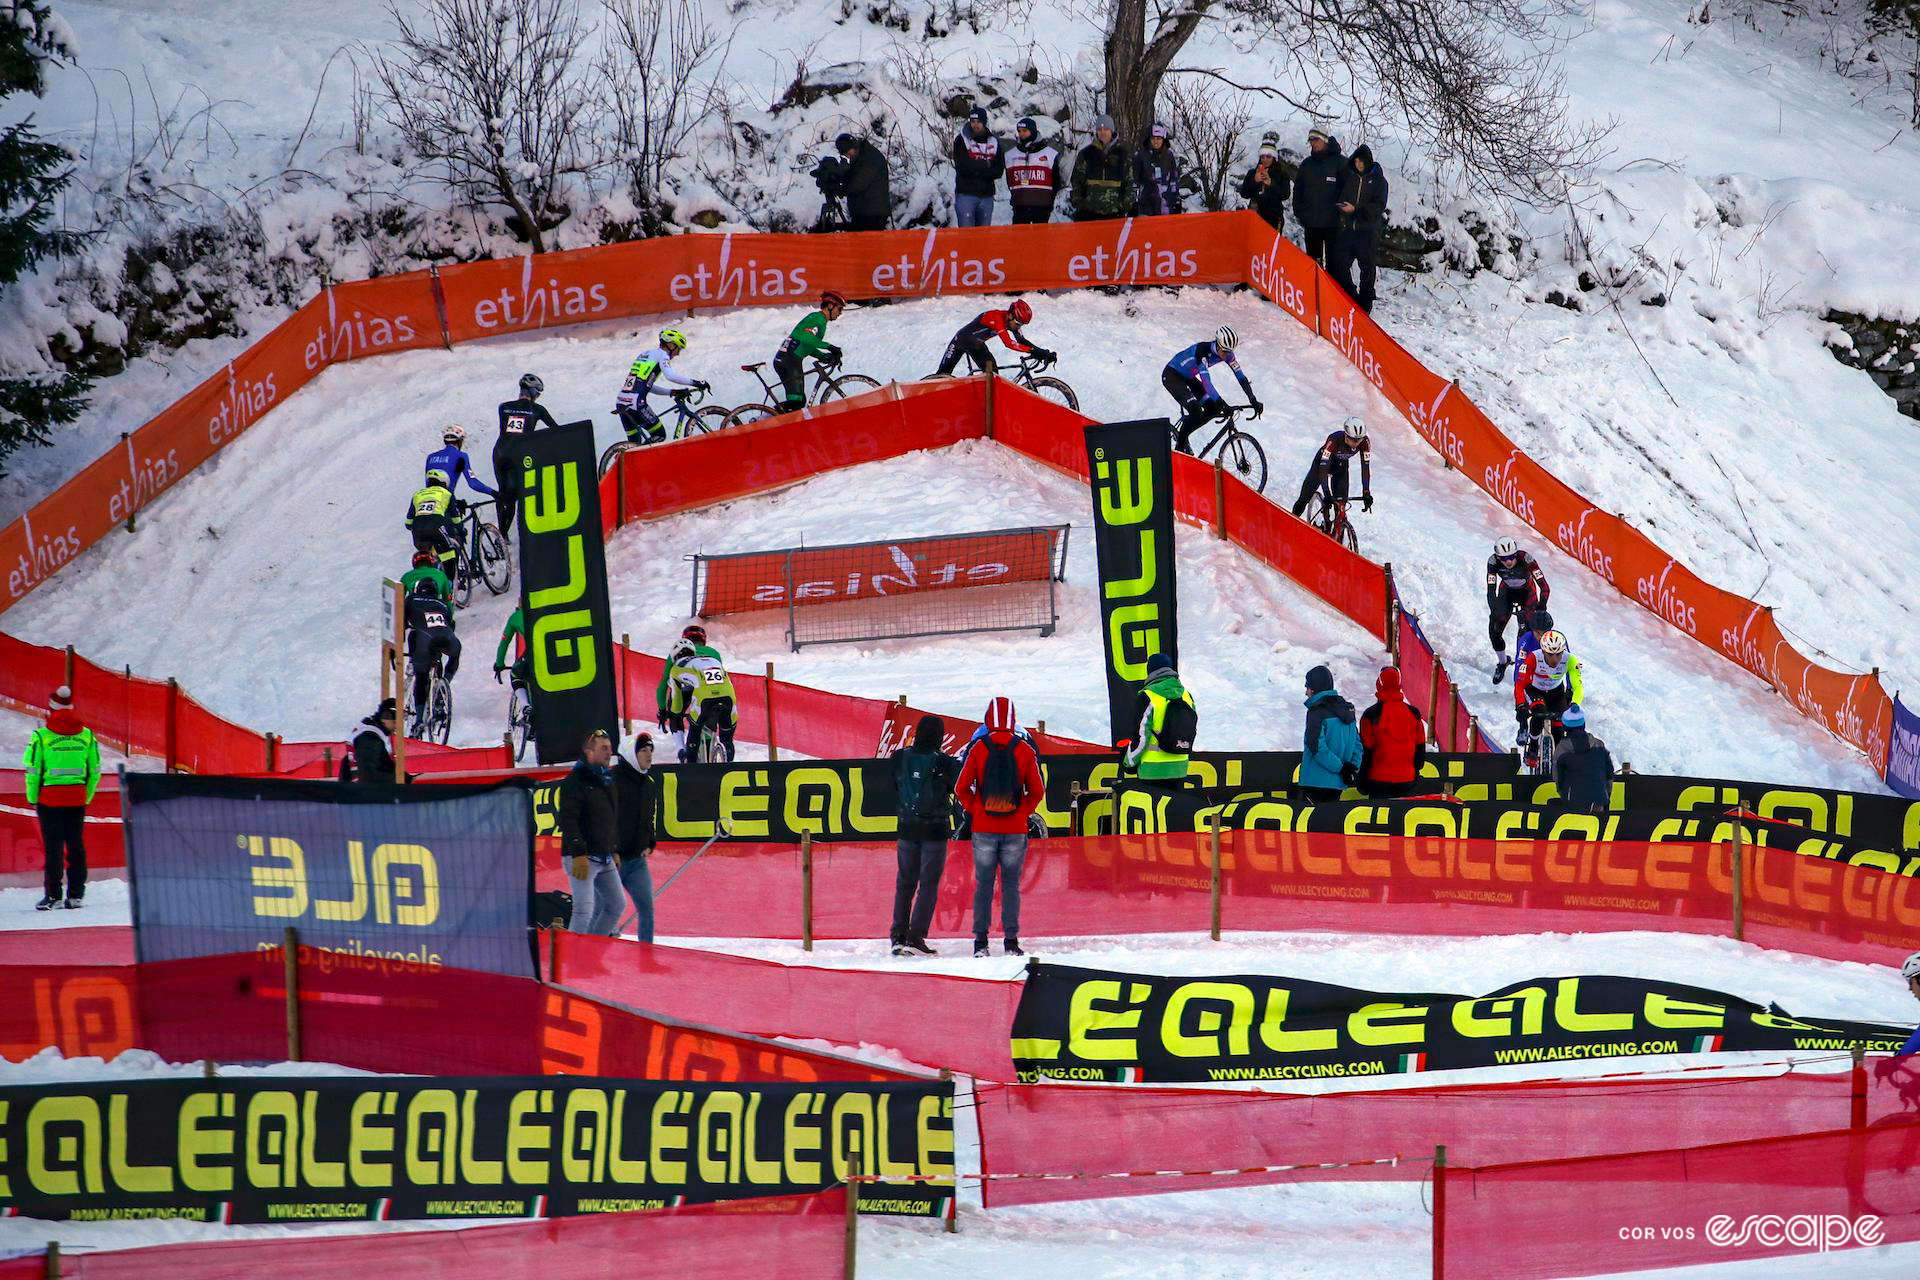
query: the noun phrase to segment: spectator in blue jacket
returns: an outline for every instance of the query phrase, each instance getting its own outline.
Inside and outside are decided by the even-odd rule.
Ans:
[[[1353,705],[1335,691],[1330,668],[1322,665],[1311,668],[1305,678],[1307,713],[1297,790],[1301,798],[1314,802],[1333,802],[1356,779],[1363,751]]]

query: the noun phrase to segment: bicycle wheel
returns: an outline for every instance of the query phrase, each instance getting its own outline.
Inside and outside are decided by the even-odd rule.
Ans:
[[[443,745],[447,744],[450,738],[452,714],[452,698],[450,685],[444,676],[436,673],[430,690],[430,706],[427,728],[427,739]]]
[[[684,425],[682,438],[705,434],[722,429],[732,423],[731,411],[723,407],[715,405],[705,407],[693,413]]]
[[[779,411],[770,404],[761,403],[738,406],[727,418],[724,425],[730,427],[744,426],[778,416]]]
[[[457,550],[453,584],[453,603],[456,608],[463,609],[470,603],[475,575],[468,542],[464,539]]]
[[[1267,463],[1263,448],[1251,434],[1235,428],[1223,442],[1221,457],[1224,468],[1257,492],[1264,492],[1268,474]]]
[[[480,526],[479,537],[482,576],[491,594],[499,595],[507,591],[511,578],[511,566],[507,544],[498,527],[490,523]]]
[[[525,688],[515,687],[512,692],[510,704],[509,733],[514,742],[516,763],[522,760],[531,737],[532,719],[529,699]]]
[[[622,441],[608,447],[601,456],[599,461],[598,472],[599,477],[604,478],[614,466],[619,456],[624,453],[639,447],[627,441]]]
[[[1337,538],[1347,549],[1357,554],[1359,553],[1357,538],[1352,521],[1343,518],[1339,521]]]
[[[854,374],[844,374],[826,383],[820,390],[820,402],[825,403],[831,400],[863,394],[879,389],[881,385],[876,379],[864,375]]]
[[[1064,380],[1050,376],[1038,376],[1031,379],[1030,389],[1037,394],[1060,403],[1078,412],[1079,402],[1076,393]]]

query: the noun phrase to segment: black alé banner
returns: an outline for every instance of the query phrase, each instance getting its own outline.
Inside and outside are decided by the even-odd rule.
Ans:
[[[1170,423],[1164,418],[1087,427],[1085,435],[1091,487],[1112,742],[1135,736],[1134,709],[1137,692],[1146,677],[1146,660],[1157,652],[1178,660],[1177,597]]]
[[[442,966],[537,977],[526,915],[533,880],[534,815],[527,791],[513,784],[343,787],[334,783],[137,773],[126,776],[126,837],[137,956],[142,963],[282,946],[288,926],[310,947],[431,970]]]
[[[1749,844],[1902,875],[1920,875],[1920,854],[1875,847],[1858,839],[1837,837],[1786,821],[1749,817],[1734,819],[1731,809],[1683,811],[1622,808],[1595,814],[1555,806],[1433,795],[1399,800],[1319,803],[1293,799],[1288,791],[1252,792],[1231,788],[1195,789],[1175,793],[1129,781],[1118,784],[1114,811],[1118,834],[1205,833],[1217,823],[1223,830],[1275,830],[1409,838],[1428,837],[1464,839],[1727,844],[1738,838]]]
[[[432,1218],[543,1217],[662,1208],[685,1203],[814,1192],[859,1173],[880,1180],[862,1187],[861,1206],[870,1211],[936,1215],[953,1191],[952,1083],[724,1084],[544,1077],[185,1080],[0,1088],[0,1214],[73,1219],[160,1218],[238,1222],[302,1222]]]
[[[1273,976],[1169,977],[1032,963],[1013,1025],[1012,1056],[1022,1082],[1051,1079],[1159,1082],[1246,1081],[1368,1076],[1602,1058],[1757,1050],[1897,1051],[1907,1037],[1905,1029],[1870,1023],[1802,1019],[1719,992],[1638,978],[1593,975],[1531,979],[1481,996],[1386,993]]]
[[[619,710],[592,422],[578,422],[528,435],[523,444],[521,523],[521,599],[529,659],[529,686],[538,761],[549,763],[575,758],[588,733],[596,729],[616,731]]]

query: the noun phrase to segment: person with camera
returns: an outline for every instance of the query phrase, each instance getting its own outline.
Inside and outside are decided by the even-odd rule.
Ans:
[[[831,215],[833,200],[845,201],[846,229],[856,231],[886,229],[890,210],[889,170],[884,155],[869,142],[850,133],[841,133],[834,141],[835,156],[823,158],[812,173],[816,185],[829,200],[829,208],[823,208],[818,230],[837,230]]]

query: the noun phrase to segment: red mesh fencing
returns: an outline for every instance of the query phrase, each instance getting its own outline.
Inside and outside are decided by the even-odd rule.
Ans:
[[[943,1067],[986,1078],[1012,1078],[1009,1033],[1021,984],[937,975],[816,968],[616,939],[560,934],[559,979],[567,986],[672,1017],[691,1019],[723,1015],[730,1026],[752,1034],[875,1046],[929,1068]]]
[[[1655,1080],[1519,1083],[1312,1095],[1129,1086],[986,1085],[976,1087],[987,1207],[1310,1180],[1424,1180],[1437,1145],[1446,1145],[1451,1164],[1494,1163],[1525,1159],[1581,1157],[1639,1150],[1652,1132],[1668,1142],[1687,1143],[1817,1132],[1849,1124],[1855,1106],[1853,1072]],[[1143,1170],[1222,1171],[1203,1178],[1119,1177]],[[1039,1177],[1065,1172],[1083,1175],[1072,1180]],[[1497,1267],[1460,1274],[1501,1275]]]
[[[133,967],[113,964],[50,963],[5,965],[0,971],[0,1060],[23,1061],[51,1046],[68,1058],[97,1057],[109,1059],[140,1044]]]
[[[742,1276],[812,1279],[843,1274],[846,1188],[838,1187],[812,1194],[697,1205],[652,1212],[589,1215],[472,1228],[215,1241],[102,1252],[62,1253],[60,1275],[81,1280],[230,1280],[234,1277],[286,1275],[308,1280],[361,1280],[374,1274],[404,1274],[411,1280],[551,1280],[557,1276],[598,1276],[630,1270],[682,1280],[738,1280]]]
[[[1617,1155],[1447,1171],[1441,1234],[1445,1274],[1527,1280],[1722,1262],[1815,1252],[1824,1233],[1828,1248],[1920,1240],[1920,1124],[1907,1123]],[[1877,1221],[1865,1241],[1854,1232],[1868,1214]]]

